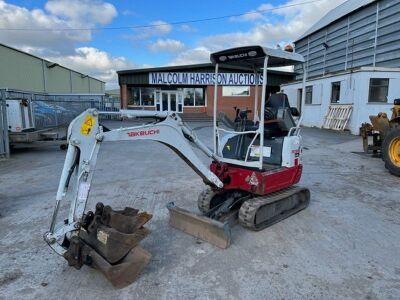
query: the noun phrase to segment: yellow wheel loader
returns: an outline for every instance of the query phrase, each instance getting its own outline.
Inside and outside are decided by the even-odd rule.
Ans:
[[[360,131],[363,141],[364,152],[368,153],[371,151],[375,154],[381,153],[383,159],[385,163],[385,167],[393,174],[400,177],[400,99],[396,99],[394,102],[394,106],[392,109],[392,115],[390,121],[388,118],[386,113],[382,112],[375,116],[369,116],[372,124],[366,123],[362,124]],[[372,144],[369,144],[369,137],[372,137]]]

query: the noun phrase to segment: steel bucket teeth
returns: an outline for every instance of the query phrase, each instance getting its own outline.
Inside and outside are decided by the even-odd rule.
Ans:
[[[206,217],[197,215],[188,211],[178,207],[171,201],[167,206],[170,216],[169,224],[173,227],[193,236],[216,246],[220,248],[225,249],[229,247],[231,243],[231,230],[228,222],[223,223]]]

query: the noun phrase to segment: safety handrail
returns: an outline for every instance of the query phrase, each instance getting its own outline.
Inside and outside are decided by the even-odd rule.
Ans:
[[[216,127],[216,129],[222,131],[226,133],[239,134],[237,135],[252,133],[259,133],[259,129],[258,129],[255,131],[245,131],[241,132],[235,131],[226,130],[222,128],[218,127]]]

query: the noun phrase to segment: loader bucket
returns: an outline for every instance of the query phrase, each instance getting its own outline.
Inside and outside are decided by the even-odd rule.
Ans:
[[[216,246],[220,248],[225,249],[229,247],[231,243],[231,229],[228,222],[223,223],[209,218],[204,216],[200,216],[178,207],[171,201],[167,206],[170,215],[170,219],[169,224],[173,227],[182,231],[197,238],[207,242]]]
[[[89,212],[84,216],[81,227],[78,234],[72,237],[66,242],[68,247],[64,255],[70,266],[80,269],[84,263],[85,264],[99,270],[112,283],[114,287],[121,288],[126,286],[133,282],[151,259],[151,255],[139,246],[139,242],[149,234],[150,230],[142,226],[151,219],[152,215],[128,207],[123,210],[117,211],[112,210],[111,207],[98,203],[96,206],[96,213]]]

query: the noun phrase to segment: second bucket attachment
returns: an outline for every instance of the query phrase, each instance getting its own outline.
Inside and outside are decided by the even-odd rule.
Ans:
[[[68,249],[64,255],[70,266],[80,269],[83,264],[85,264],[101,271],[105,276],[115,287],[120,288],[124,287],[135,281],[139,274],[149,262],[151,258],[151,254],[139,246],[140,241],[150,234],[150,230],[142,226],[151,219],[152,215],[145,212],[140,212],[135,209],[127,207],[123,210],[114,210],[109,206],[105,206],[101,203],[97,203],[95,213],[89,211],[83,219],[82,225],[78,234],[70,239]]]

